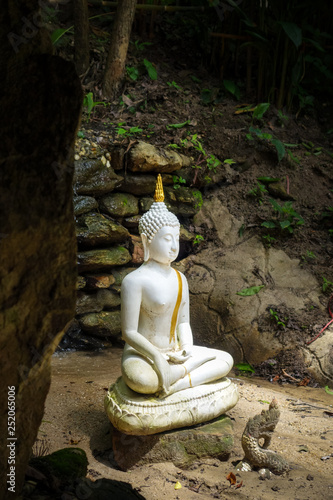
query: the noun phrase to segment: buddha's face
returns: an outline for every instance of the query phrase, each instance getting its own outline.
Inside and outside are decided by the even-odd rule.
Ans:
[[[162,264],[169,264],[175,260],[178,255],[179,249],[179,227],[164,226],[157,231],[150,244],[147,244],[147,248],[149,253],[149,258],[158,262]]]

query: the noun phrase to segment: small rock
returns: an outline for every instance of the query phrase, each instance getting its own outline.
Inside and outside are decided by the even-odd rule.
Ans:
[[[98,313],[90,313],[80,317],[78,320],[83,331],[91,334],[98,337],[117,337],[121,332],[121,326],[120,311],[103,311]]]
[[[97,208],[98,208],[98,204],[94,197],[88,196],[75,196],[73,197],[74,209],[74,214],[77,216],[87,213]]]
[[[191,158],[187,157],[176,152],[159,148],[139,140],[138,144],[133,147],[130,152],[130,157],[129,168],[133,171],[148,172],[152,171],[161,173],[164,172],[170,173],[180,169],[180,168],[191,165]]]
[[[115,282],[115,278],[110,274],[102,274],[94,275],[96,274],[92,275],[87,275],[84,277],[85,283],[85,288],[89,290],[100,289],[108,288]]]
[[[272,475],[271,471],[270,470],[266,468],[263,468],[258,471],[259,477],[262,480],[271,479]]]
[[[84,251],[79,251],[78,256],[78,264],[80,272],[85,272],[96,271],[104,269],[111,269],[115,266],[121,266],[126,264],[131,261],[131,256],[128,250],[123,247],[119,246],[117,247]]]
[[[88,213],[90,214],[85,214],[78,218],[76,225],[76,233],[78,244],[93,247],[101,245],[107,245],[125,242],[129,237],[128,230],[121,225],[98,213]]]
[[[94,159],[92,160],[80,160],[75,163],[74,182],[74,192],[78,194],[93,195],[99,196],[111,191],[112,191],[121,184],[123,178],[117,175],[112,168],[108,168],[103,164],[101,160]]]
[[[130,194],[117,192],[104,197],[100,201],[100,209],[113,217],[125,217],[134,216],[139,213],[138,200],[134,195]]]

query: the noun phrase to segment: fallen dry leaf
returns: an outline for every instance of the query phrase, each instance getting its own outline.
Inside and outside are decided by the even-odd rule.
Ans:
[[[236,483],[236,477],[234,473],[232,472],[230,472],[226,478],[230,483],[231,485],[235,485]]]

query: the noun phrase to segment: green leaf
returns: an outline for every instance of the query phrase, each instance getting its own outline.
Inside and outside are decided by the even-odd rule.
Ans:
[[[333,391],[330,390],[328,386],[325,386],[325,392],[329,394],[333,395]]]
[[[151,79],[152,80],[157,80],[157,71],[156,69],[151,62],[146,59],[145,58],[143,62],[146,68]]]
[[[51,37],[51,41],[54,46],[62,36],[66,33],[73,29],[73,26],[72,26],[66,29],[59,28],[52,32]]]
[[[285,148],[283,144],[280,140],[276,139],[271,139],[271,142],[275,147],[277,151],[278,159],[279,163],[282,160],[286,153]]]
[[[262,223],[261,226],[269,229],[272,229],[276,227],[275,223],[271,221],[266,221]]]
[[[292,223],[288,220],[283,220],[285,221],[280,221],[280,223],[279,223],[281,228],[284,229],[290,226],[291,224]]]
[[[242,362],[237,364],[236,363],[235,368],[236,368],[240,371],[255,373],[255,371],[251,365],[247,363]]]
[[[261,119],[270,106],[270,103],[259,103],[255,108],[253,112],[253,118]]]
[[[127,65],[126,69],[128,76],[134,81],[138,80],[139,76],[139,72],[137,68],[135,67],[128,67]]]
[[[278,178],[267,177],[263,176],[265,177],[257,177],[257,181],[263,182],[263,183],[267,184],[279,182],[281,180]]]
[[[193,82],[197,83],[201,83],[201,80],[194,75],[190,75],[190,79],[191,78]]]
[[[275,201],[277,200],[271,199],[269,200],[272,205],[274,209],[281,213],[283,213],[283,208]]]
[[[234,82],[227,80],[223,80],[223,84],[226,90],[229,92],[238,100],[240,99],[240,91],[238,87]]]
[[[252,296],[260,292],[261,289],[264,288],[264,285],[259,285],[261,286],[255,286],[248,288],[242,290],[236,293],[237,295],[244,296]]]
[[[181,128],[185,126],[190,123],[190,120],[187,120],[186,122],[175,124],[170,124],[166,126],[168,128],[166,129],[173,128],[177,128],[175,129]]]
[[[297,48],[299,48],[302,42],[302,32],[300,28],[294,23],[288,22],[281,22],[281,24],[284,30],[287,35]]]

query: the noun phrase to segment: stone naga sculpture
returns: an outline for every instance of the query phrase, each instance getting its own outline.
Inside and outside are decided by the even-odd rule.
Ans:
[[[245,455],[240,470],[251,470],[251,467],[262,468],[266,468],[277,475],[285,474],[289,469],[289,464],[282,456],[267,448],[271,441],[272,435],[279,420],[280,414],[277,402],[274,398],[269,406],[269,410],[262,410],[261,414],[256,415],[248,420],[242,436],[242,445]],[[258,441],[264,439],[264,444],[263,442],[262,447]]]
[[[177,217],[168,210],[165,204],[161,177],[159,174],[152,208],[140,218],[139,228],[144,248],[144,263],[123,280],[121,291],[122,333],[125,344],[122,360],[122,377],[110,390],[106,398],[106,408],[111,421],[118,429],[128,433],[147,434],[204,421],[219,415],[236,404],[238,396],[235,386],[226,377],[233,365],[233,358],[226,352],[194,345],[189,319],[189,293],[186,277],[171,266],[179,252],[179,232],[180,226]],[[185,417],[179,419],[179,405],[184,400],[186,404],[183,409],[190,413]],[[208,402],[204,399],[213,393]],[[193,412],[189,401],[193,402]],[[212,384],[218,380],[220,384]]]

